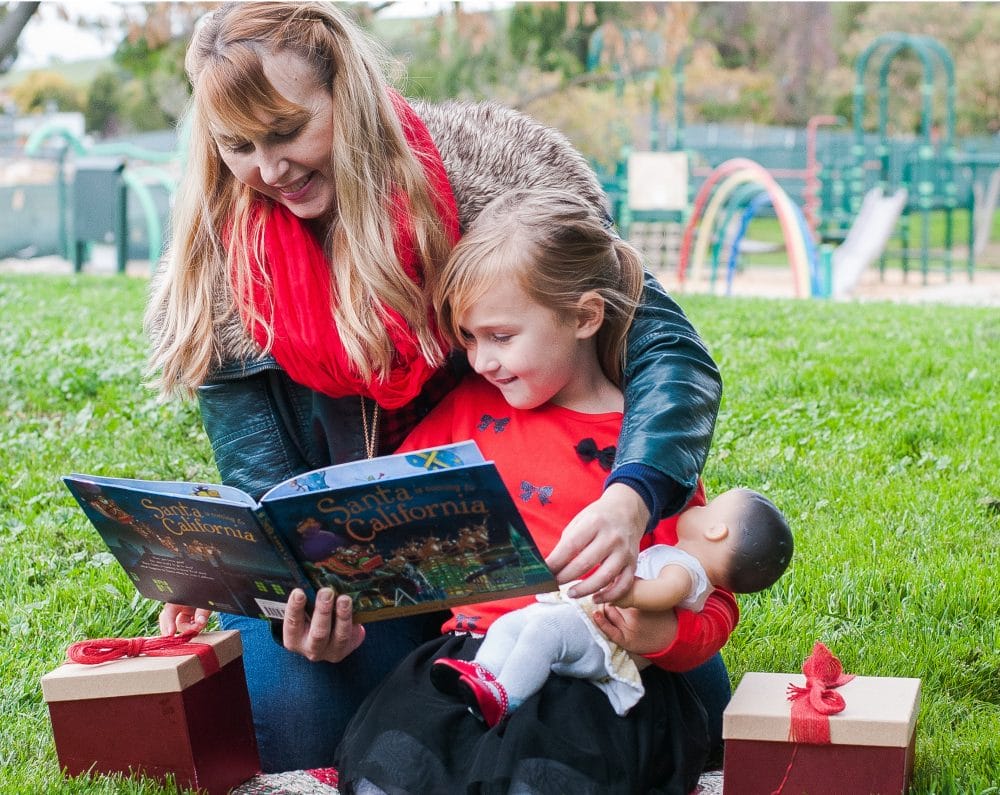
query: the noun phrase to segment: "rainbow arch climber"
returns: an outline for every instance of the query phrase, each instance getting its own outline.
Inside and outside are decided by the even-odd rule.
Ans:
[[[692,280],[699,278],[713,234],[713,229],[726,202],[738,188],[749,183],[758,185],[768,198],[778,218],[789,260],[795,297],[807,297],[820,294],[819,262],[815,244],[811,237],[802,212],[763,166],[747,158],[733,158],[719,165],[709,176],[699,189],[681,242],[678,270],[679,283],[683,286],[690,263]]]

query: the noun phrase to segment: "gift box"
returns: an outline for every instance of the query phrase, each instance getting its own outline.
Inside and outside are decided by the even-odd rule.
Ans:
[[[777,792],[787,795],[900,795],[907,791],[912,773],[916,722],[921,680],[909,678],[855,677],[835,687],[844,709],[811,719],[828,722],[828,743],[792,741],[792,706],[789,691],[810,700],[807,676],[793,674],[746,673],[723,715],[723,735],[725,742],[723,795],[770,795]],[[819,690],[819,706],[831,701],[830,692]]]
[[[143,639],[125,640],[131,650],[124,654],[139,654],[96,664],[67,663],[42,677],[43,695],[48,705],[59,762],[67,775],[74,776],[84,773],[111,773],[142,774],[162,781],[171,774],[178,786],[221,795],[260,772],[259,761],[242,658],[242,648],[239,632],[223,631],[197,634],[187,647],[163,651],[142,650]],[[145,656],[166,653],[175,656]]]

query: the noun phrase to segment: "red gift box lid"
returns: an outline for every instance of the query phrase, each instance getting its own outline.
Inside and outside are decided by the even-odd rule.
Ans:
[[[857,676],[849,682],[835,689],[847,702],[844,711],[829,716],[831,744],[888,747],[905,747],[910,743],[917,717],[921,679],[911,678],[866,677]],[[787,685],[805,686],[805,676],[801,674],[746,673],[740,683],[723,715],[723,738],[730,739],[788,742],[791,719],[791,703],[787,699]]]
[[[150,656],[128,657],[96,664],[83,664],[68,662],[41,678],[44,700],[50,702],[128,696],[181,691],[206,677],[200,659],[193,653],[179,656]],[[191,642],[212,645],[221,667],[243,655],[239,631],[201,632]]]

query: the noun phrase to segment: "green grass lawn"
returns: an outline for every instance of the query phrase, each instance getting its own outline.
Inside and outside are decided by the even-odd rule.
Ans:
[[[914,793],[1000,793],[1000,632],[997,572],[1000,568],[1000,366],[1000,314],[996,309],[760,300],[687,296],[682,302],[723,368],[725,396],[705,477],[710,494],[738,484],[763,491],[785,510],[796,534],[796,554],[788,574],[768,593],[741,598],[743,618],[724,654],[735,684],[746,671],[797,672],[817,639],[825,642],[853,674],[922,678]],[[60,776],[38,679],[61,662],[68,644],[82,638],[154,634],[158,606],[138,597],[60,481],[70,471],[141,478],[217,480],[209,448],[192,404],[159,402],[142,384],[144,345],[140,327],[145,281],[114,277],[0,276],[0,383],[3,393],[0,433],[0,686],[0,793],[159,793],[155,784],[107,780],[64,782]]]

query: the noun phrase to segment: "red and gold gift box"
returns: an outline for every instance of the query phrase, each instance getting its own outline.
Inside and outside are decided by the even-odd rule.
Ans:
[[[190,639],[191,654],[180,648],[169,652],[172,656],[146,656],[140,638],[121,642],[133,644],[128,656],[94,664],[67,663],[42,677],[42,690],[49,709],[59,763],[69,777],[87,773],[141,774],[163,781],[169,774],[179,786],[221,795],[255,775],[260,769],[238,631],[205,632]],[[150,649],[149,655],[164,653]]]
[[[843,710],[821,716],[829,723],[828,742],[794,742],[789,738],[792,727],[792,706],[789,700],[789,685],[799,692],[807,691],[807,677],[798,674],[746,673],[737,688],[723,718],[724,756],[724,795],[847,795],[900,795],[907,791],[912,774],[916,722],[920,691],[920,679],[855,676],[834,688],[843,701]]]

